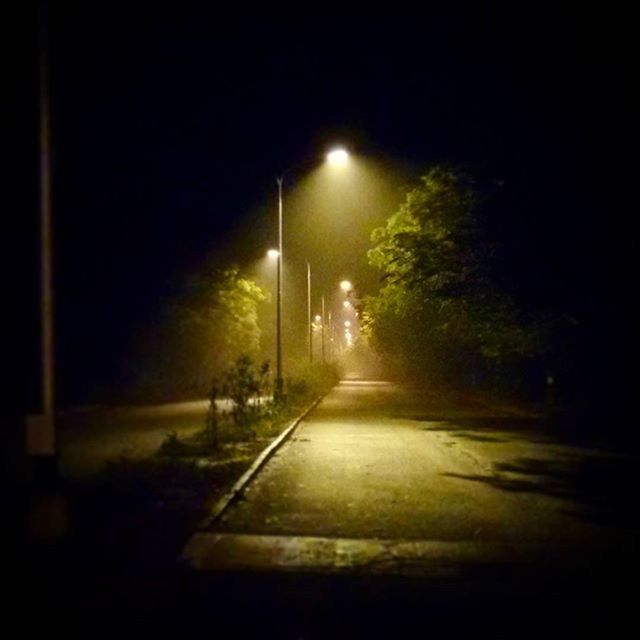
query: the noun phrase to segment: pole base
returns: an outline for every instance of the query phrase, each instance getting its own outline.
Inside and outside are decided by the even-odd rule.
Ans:
[[[55,454],[55,431],[53,414],[36,414],[34,415],[27,415],[25,419],[26,433],[26,448],[28,456],[40,456],[53,457]]]

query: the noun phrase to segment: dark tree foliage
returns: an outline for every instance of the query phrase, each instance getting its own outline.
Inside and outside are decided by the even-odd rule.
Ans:
[[[258,307],[266,298],[261,288],[252,280],[242,276],[237,268],[221,271],[209,272],[199,275],[191,280],[182,296],[172,302],[153,337],[152,343],[147,347],[150,351],[145,358],[146,365],[141,386],[146,390],[166,398],[205,397],[210,390],[211,381],[233,366],[242,355],[256,358],[260,349],[261,332],[258,321]]]
[[[372,234],[373,247],[368,253],[370,263],[382,272],[382,286],[377,295],[366,297],[363,306],[364,327],[374,347],[404,373],[442,382],[452,382],[475,376],[499,362],[530,357],[539,354],[543,348],[541,324],[525,320],[512,301],[496,284],[491,276],[490,264],[493,246],[482,234],[476,215],[477,201],[469,179],[453,168],[438,166],[427,171],[407,194],[399,210]]]

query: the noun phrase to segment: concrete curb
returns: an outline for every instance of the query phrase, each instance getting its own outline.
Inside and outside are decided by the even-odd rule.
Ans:
[[[230,490],[223,495],[216,503],[211,512],[199,525],[196,531],[203,531],[212,526],[243,493],[246,488],[277,450],[288,439],[299,424],[321,401],[329,393],[327,392],[318,397],[291,422],[280,435],[263,450],[249,468],[235,483]]]

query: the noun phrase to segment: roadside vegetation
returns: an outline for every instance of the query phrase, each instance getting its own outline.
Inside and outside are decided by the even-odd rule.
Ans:
[[[142,458],[123,458],[108,462],[104,468],[93,476],[67,486],[71,507],[71,535],[68,540],[69,562],[82,562],[83,549],[88,546],[92,553],[109,559],[109,564],[114,570],[150,566],[170,569],[186,538],[206,515],[216,501],[244,472],[258,455],[293,419],[316,399],[336,384],[338,377],[336,369],[328,366],[310,368],[298,377],[285,379],[285,394],[277,403],[272,400],[272,376],[267,364],[258,365],[244,353],[211,386],[210,409],[199,430],[191,436],[182,438],[169,432],[155,455]],[[233,400],[230,410],[221,411],[214,401],[222,396]]]
[[[372,246],[368,253],[369,264],[379,270],[381,282],[380,290],[362,301],[363,332],[371,345],[397,377],[421,382],[432,388],[472,390],[533,401],[552,421],[570,410],[574,416],[580,409],[577,397],[590,397],[579,383],[585,376],[580,374],[580,319],[570,306],[535,304],[519,295],[519,283],[502,268],[500,243],[491,235],[491,199],[481,193],[471,176],[450,166],[435,166],[427,170],[406,192],[404,202],[371,237]]]
[[[269,297],[258,284],[234,267],[224,270],[210,270],[191,277],[180,294],[168,303],[156,329],[146,336],[139,358],[139,375],[128,402],[145,404],[208,399],[209,411],[187,436],[169,431],[157,452],[145,457],[123,457],[107,462],[103,468],[89,477],[64,482],[70,505],[69,562],[84,562],[82,549],[87,546],[90,553],[108,557],[111,568],[128,570],[142,565],[170,567],[185,541],[223,493],[239,478],[264,448],[307,406],[337,383],[339,376],[335,366],[297,363],[286,370],[283,394],[274,401],[274,372],[263,354],[273,351],[268,328],[262,320]]]

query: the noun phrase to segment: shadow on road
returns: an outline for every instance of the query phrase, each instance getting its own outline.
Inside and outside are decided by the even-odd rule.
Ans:
[[[450,419],[438,414],[415,416],[414,420],[427,423],[421,429],[430,432],[447,432],[453,434],[457,437],[472,441],[491,443],[506,443],[520,440],[549,443],[558,440],[541,418],[535,417],[516,417],[512,416],[484,417],[462,417],[454,419]]]
[[[563,511],[588,522],[600,524],[636,526],[640,525],[638,510],[640,499],[634,486],[639,461],[632,457],[593,453],[581,455],[564,453],[552,458],[521,457],[508,462],[493,462],[493,473],[486,475],[467,475],[448,472],[442,475],[469,481],[484,483],[499,490],[520,493],[531,493],[573,501],[579,509],[567,509]]]

